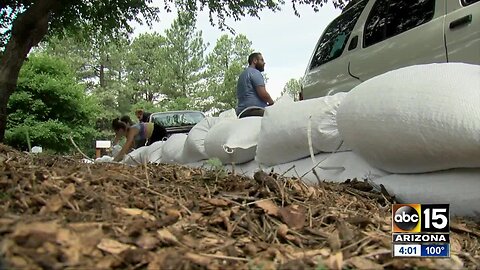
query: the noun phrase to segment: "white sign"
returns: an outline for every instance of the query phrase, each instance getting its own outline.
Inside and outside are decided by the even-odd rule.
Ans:
[[[110,148],[111,146],[111,141],[103,140],[97,140],[96,143],[96,148]]]

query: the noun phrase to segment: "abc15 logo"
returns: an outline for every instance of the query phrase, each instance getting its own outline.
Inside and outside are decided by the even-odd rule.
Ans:
[[[399,233],[409,233],[432,232],[450,232],[450,219],[449,204],[392,204],[392,232]]]

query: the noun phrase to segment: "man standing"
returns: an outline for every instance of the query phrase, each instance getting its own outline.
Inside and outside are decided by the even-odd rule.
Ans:
[[[240,74],[237,84],[237,98],[238,102],[236,110],[237,115],[242,114],[240,118],[251,116],[263,116],[264,108],[274,104],[274,102],[266,89],[263,75],[260,73],[264,71],[265,62],[261,53],[256,52],[251,54],[248,58],[249,66]],[[258,107],[256,108],[250,109],[242,113],[247,107]]]
[[[143,123],[149,122],[149,120],[151,113],[144,112],[144,110],[143,109],[139,109],[135,111],[136,116],[140,123],[141,122],[145,122]]]

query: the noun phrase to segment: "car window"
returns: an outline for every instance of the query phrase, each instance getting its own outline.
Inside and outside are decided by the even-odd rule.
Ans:
[[[367,47],[404,32],[430,21],[433,17],[435,8],[435,0],[377,0],[372,9],[367,19],[365,26],[363,47]]]
[[[480,0],[462,0],[463,5],[466,6],[467,6],[476,2],[480,1]]]
[[[309,68],[312,69],[330,61],[340,56],[343,51],[351,33],[356,23],[368,0],[362,0],[352,6],[330,24],[325,31],[315,51]]]
[[[197,112],[168,112],[164,113],[152,114],[152,122],[160,124],[167,128],[172,127],[186,126],[190,125],[194,125],[200,122],[204,117],[203,113]]]

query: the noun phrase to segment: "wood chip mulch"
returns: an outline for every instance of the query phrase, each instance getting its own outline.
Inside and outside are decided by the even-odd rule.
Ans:
[[[480,269],[480,224],[466,219],[453,219],[451,227],[451,258],[441,259],[421,258],[393,259],[391,253],[391,199],[374,191],[366,183],[353,180],[342,184],[324,182],[315,187],[307,186],[297,179],[285,178],[278,174],[258,172],[253,179],[228,173],[218,168],[213,170],[194,169],[176,165],[153,165],[132,167],[118,164],[88,164],[80,162],[80,158],[25,154],[0,144],[0,269],[168,269],[421,269]]]

